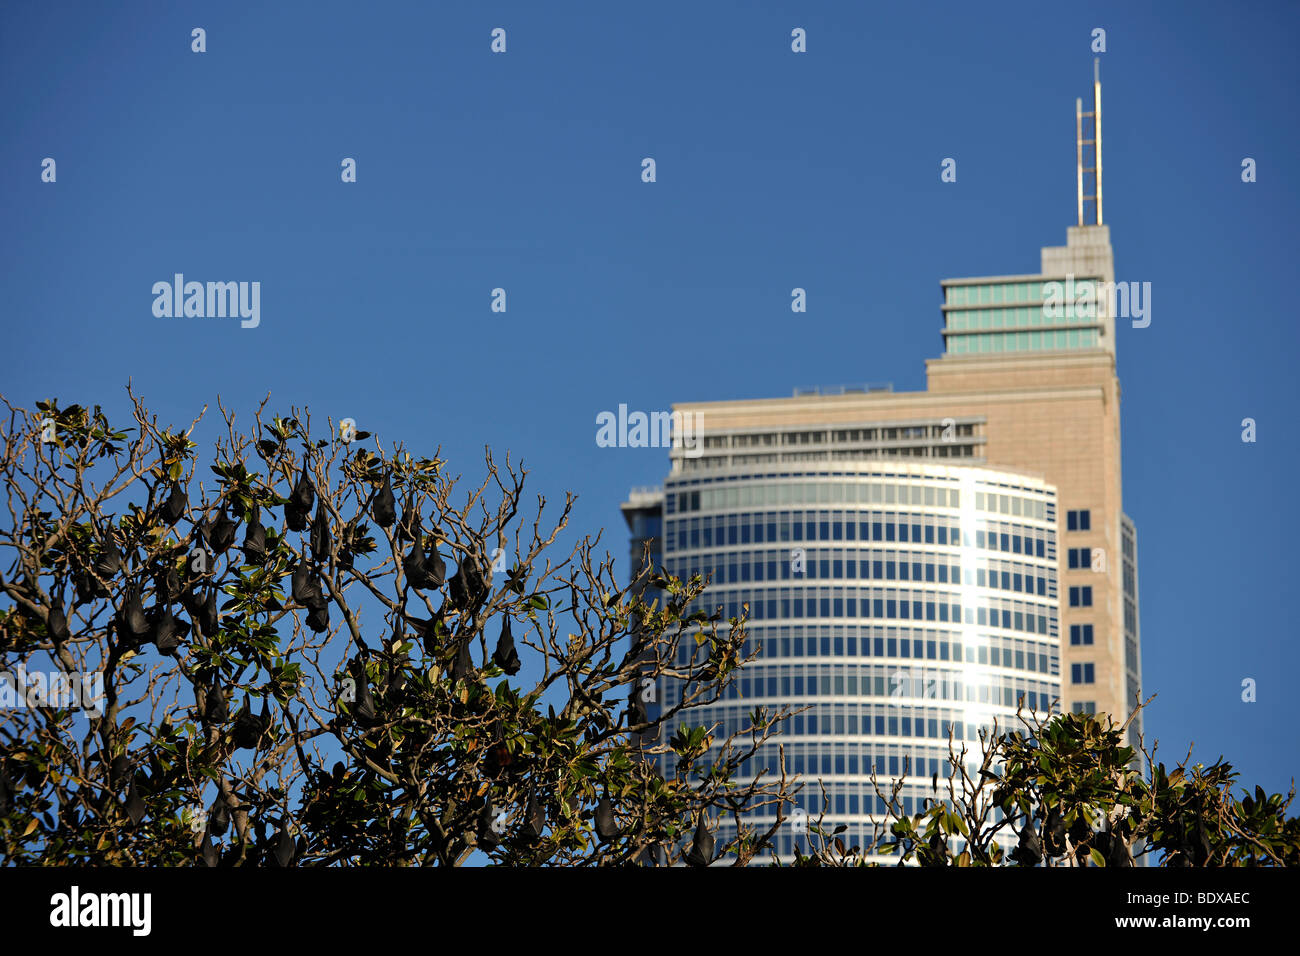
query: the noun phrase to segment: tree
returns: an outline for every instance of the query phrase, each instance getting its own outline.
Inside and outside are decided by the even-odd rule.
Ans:
[[[202,414],[183,431],[161,426],[129,389],[135,423],[120,429],[100,410],[48,401],[31,411],[10,406],[1,460],[9,520],[0,533],[0,649],[16,708],[0,727],[0,844],[7,862],[123,865],[460,865],[474,856],[505,864],[744,863],[767,847],[773,832],[746,827],[726,846],[713,845],[716,819],[774,806],[779,821],[798,785],[786,777],[737,782],[736,768],[775,733],[789,712],[755,713],[753,726],[716,744],[709,728],[685,728],[670,741],[660,740],[664,722],[716,700],[745,659],[746,621],[695,610],[705,583],[655,576],[647,566],[624,588],[586,537],[560,559],[551,557],[576,499],[569,494],[555,520],[523,515],[525,472],[486,454],[486,477],[467,489],[439,457],[415,457],[399,443],[387,452],[364,431],[313,440],[306,412],[264,419],[265,401],[244,435],[228,410],[207,471],[191,438]],[[679,680],[682,700],[671,708],[646,707],[658,677]],[[87,712],[75,692],[99,681],[103,698]],[[525,687],[512,680],[528,658],[540,675]],[[655,765],[669,751],[676,754],[676,772],[663,777]]]
[[[893,780],[884,789],[873,773],[873,785],[888,811],[887,831],[880,825],[869,848],[848,848],[818,820],[812,828],[814,849],[794,862],[804,866],[878,865],[872,854],[894,854],[893,862],[935,866],[1134,866],[1134,858],[1149,855],[1157,865],[1173,867],[1300,866],[1300,817],[1285,816],[1296,793],[1266,795],[1261,787],[1237,800],[1231,793],[1239,775],[1221,758],[1210,766],[1188,765],[1191,751],[1172,771],[1155,761],[1156,745],[1147,751],[1140,736],[1137,749],[1123,744],[1128,725],[1149,699],[1119,727],[1109,718],[1080,713],[1041,715],[1016,711],[1023,730],[981,733],[980,753],[973,757],[949,740],[950,772],[942,787],[937,773],[930,780],[933,796],[919,813],[905,815],[899,796],[906,779]]]

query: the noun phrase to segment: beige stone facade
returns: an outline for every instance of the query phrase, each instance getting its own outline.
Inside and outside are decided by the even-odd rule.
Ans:
[[[918,425],[922,432],[935,435],[946,419],[971,422],[967,458],[946,464],[975,464],[1030,473],[1056,486],[1059,497],[1062,709],[1090,705],[1122,722],[1132,707],[1140,681],[1135,563],[1132,578],[1127,648],[1122,550],[1122,499],[1119,388],[1115,362],[1114,319],[1103,305],[1098,317],[1100,347],[1065,350],[948,356],[927,361],[927,391],[906,393],[872,392],[741,401],[681,403],[674,410],[699,414],[710,456],[730,444],[729,434],[820,426],[829,430],[880,425]],[[1042,282],[1078,275],[1114,282],[1108,227],[1102,226],[1070,227],[1067,246],[1042,249],[1042,275],[944,281],[944,285],[1023,280]],[[920,441],[914,449],[886,449],[880,454],[948,455],[942,444]],[[1091,567],[1071,570],[1066,563],[1070,548],[1092,548]],[[1067,531],[1067,511],[1089,511],[1090,530]],[[1072,624],[1092,624],[1093,644],[1071,645]],[[1091,607],[1070,607],[1070,587],[1092,587]],[[1094,683],[1072,684],[1072,664],[1093,664]],[[674,453],[674,468],[707,466]],[[889,431],[893,435],[918,431],[901,427]]]

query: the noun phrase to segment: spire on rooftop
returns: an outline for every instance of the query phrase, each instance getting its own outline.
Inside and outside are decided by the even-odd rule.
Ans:
[[[1082,99],[1076,99],[1077,183],[1078,211],[1078,225],[1103,225],[1102,176],[1101,95],[1101,86],[1099,76],[1099,57],[1094,59],[1093,110],[1084,112]],[[1085,212],[1090,204],[1093,218],[1092,223],[1085,220]],[[1093,189],[1091,194],[1085,194],[1085,182],[1086,178]],[[1089,139],[1085,139],[1085,118],[1089,119]],[[1090,166],[1085,165],[1085,160],[1091,162]]]

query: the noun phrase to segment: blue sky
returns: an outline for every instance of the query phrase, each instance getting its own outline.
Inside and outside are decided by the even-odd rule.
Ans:
[[[1074,98],[1090,93],[1092,28],[1105,27],[1105,196],[1119,279],[1152,282],[1152,326],[1119,329],[1126,510],[1138,523],[1145,689],[1160,694],[1147,721],[1166,758],[1230,756],[1249,782],[1284,791],[1300,760],[1292,559],[1287,530],[1297,461],[1295,329],[1288,304],[1297,250],[1297,7],[1290,4],[827,4],[233,4],[7,4],[0,16],[0,288],[5,306],[0,392],[23,405],[51,395],[125,414],[127,377],[162,419],[180,424],[218,397],[248,417],[268,390],[274,410],[296,404],[444,456],[470,479],[479,476],[483,444],[524,459],[539,492],[580,494],[574,528],[626,553],[619,505],[629,486],[659,482],[667,461],[661,449],[599,449],[593,439],[601,410],[666,410],[673,401],[782,396],[798,385],[892,381],[898,390],[924,388],[924,359],[940,353],[940,278],[1038,271],[1040,246],[1062,244],[1074,216]],[[198,281],[261,281],[261,324],[153,317],[151,285],[178,272]],[[790,313],[792,287],[808,290],[808,314]],[[958,159],[958,182],[940,183],[941,158]],[[808,53],[790,52],[792,28],[808,30]],[[1258,703],[1240,702],[1242,678],[1258,680]],[[1242,444],[1240,420],[1257,419],[1258,443]],[[191,53],[190,30],[207,29],[207,53]],[[358,182],[340,182],[342,158],[357,159]],[[57,183],[40,182],[42,158],[56,158]],[[1255,158],[1259,182],[1241,183],[1240,162]],[[489,52],[494,27],[507,30],[507,53]],[[657,183],[640,182],[644,156],[657,160]],[[507,289],[508,312],[489,311],[495,287]]]

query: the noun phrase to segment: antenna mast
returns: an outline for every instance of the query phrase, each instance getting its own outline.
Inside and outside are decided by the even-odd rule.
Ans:
[[[1094,82],[1093,111],[1082,110],[1082,99],[1076,99],[1077,186],[1078,225],[1103,225],[1101,106],[1101,86],[1099,76],[1099,58],[1094,58]],[[1085,223],[1085,205],[1092,201],[1094,210],[1094,223]],[[1092,175],[1093,194],[1087,195],[1084,191],[1085,174]],[[1091,139],[1085,139],[1084,117],[1091,118]],[[1085,147],[1092,147],[1091,157],[1093,165],[1085,167]]]

